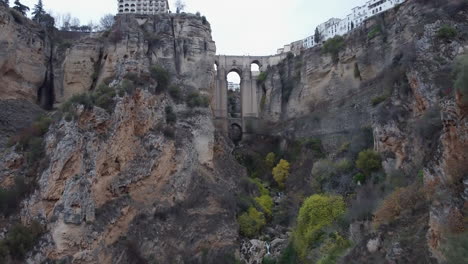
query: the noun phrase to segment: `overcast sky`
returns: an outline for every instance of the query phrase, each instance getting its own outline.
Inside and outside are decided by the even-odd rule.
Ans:
[[[316,26],[332,17],[342,18],[351,11],[351,8],[365,2],[365,0],[328,0],[324,1],[312,0],[185,0],[188,12],[200,12],[206,16],[212,27],[213,39],[217,42],[217,54],[248,55],[268,55],[275,54],[277,49],[288,43],[301,39],[313,34]],[[56,13],[69,13],[73,16],[79,18],[82,24],[87,24],[91,21],[98,22],[103,15],[109,13],[116,14],[117,8],[117,0],[81,0],[77,1],[67,0],[43,0],[46,10]],[[32,8],[38,0],[19,0]],[[176,0],[169,0],[172,10],[176,10],[173,6]]]

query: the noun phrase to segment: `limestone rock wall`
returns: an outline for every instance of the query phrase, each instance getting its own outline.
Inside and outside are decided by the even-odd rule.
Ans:
[[[47,70],[48,60],[51,53],[51,44],[43,31],[42,33],[39,27],[27,19],[18,14],[14,16],[10,10],[1,3],[0,5],[0,96],[1,100],[12,99],[24,99],[35,103],[37,100],[38,89],[43,84]]]
[[[455,191],[450,186],[463,186],[462,182],[468,170],[466,107],[453,87],[453,65],[457,57],[468,54],[468,34],[467,13],[460,1],[449,1],[441,6],[409,1],[397,8],[366,22],[363,27],[345,37],[345,45],[339,56],[339,62],[335,64],[320,47],[310,49],[293,58],[287,59],[269,71],[263,94],[261,119],[274,134],[292,139],[311,138],[321,138],[327,152],[333,153],[344,144],[350,143],[351,147],[369,129],[373,135],[374,147],[384,158],[384,167],[389,175],[396,170],[409,175],[417,175],[418,171],[423,171],[425,187],[437,193],[424,220],[428,227],[425,250],[431,252],[422,254],[444,261],[442,249],[447,233],[446,226],[449,221],[464,222],[460,219],[465,202],[462,189]],[[398,239],[382,236],[388,245],[379,245],[381,252],[385,252],[388,262],[411,256],[411,249],[391,246],[391,243],[399,243]],[[449,25],[457,30],[457,37],[450,40],[441,39],[436,32],[444,25]],[[356,259],[358,254],[364,261],[373,254],[365,250],[356,249],[347,260]],[[372,37],[370,33],[378,25],[380,33]],[[398,255],[392,255],[394,250],[399,250]]]

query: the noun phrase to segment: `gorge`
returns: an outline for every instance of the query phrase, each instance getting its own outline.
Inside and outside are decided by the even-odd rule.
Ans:
[[[463,0],[433,1],[409,0],[399,6],[377,15],[344,37],[335,37],[324,43],[296,54],[291,53],[268,57],[217,56],[210,23],[202,16],[187,13],[144,16],[128,14],[118,15],[111,30],[89,34],[64,32],[35,23],[0,2],[0,263],[248,263],[467,263],[468,215],[468,2]],[[231,70],[241,74],[241,120],[229,120],[226,76]],[[230,140],[228,132],[234,123],[241,127],[242,139]],[[250,70],[250,63],[259,63],[261,74],[253,76]]]

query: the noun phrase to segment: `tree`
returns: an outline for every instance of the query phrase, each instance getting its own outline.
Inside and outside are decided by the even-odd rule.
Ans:
[[[345,210],[345,204],[343,198],[339,196],[320,195],[316,194],[306,199],[300,209],[296,227],[293,233],[293,244],[300,257],[304,260],[306,258],[310,248],[314,243],[319,241],[324,235],[324,229],[334,223],[338,218],[344,214]]]
[[[269,217],[270,217],[272,213],[272,209],[274,204],[272,197],[270,195],[266,194],[259,197],[256,197],[255,200],[261,208],[264,213]]]
[[[370,175],[371,172],[379,170],[381,167],[381,160],[380,155],[376,152],[370,149],[362,151],[358,154],[358,158],[356,161],[356,167],[362,171],[365,175]]]
[[[107,14],[101,18],[100,23],[101,30],[106,31],[104,30],[109,30],[113,25],[115,21],[114,16],[111,14]]]
[[[318,26],[315,30],[314,39],[315,43],[318,44],[322,41],[322,37],[320,31],[319,33]]]
[[[289,175],[290,166],[289,162],[283,159],[282,159],[274,169],[273,167],[273,176],[276,182],[278,183],[279,187],[284,188],[285,186],[285,182],[287,178]]]
[[[0,0],[0,2],[2,2],[8,6],[9,6],[9,0]]]
[[[39,23],[47,28],[51,28],[55,27],[55,20],[52,16],[47,13],[45,13],[40,19]]]
[[[250,238],[258,234],[265,225],[266,224],[266,220],[263,213],[259,212],[258,210],[253,207],[250,207],[247,212],[246,212],[242,214],[238,217],[238,221],[240,229],[240,233],[245,236]]]
[[[176,8],[176,13],[179,13],[185,10],[186,5],[184,1],[182,0],[177,0],[175,4]]]
[[[21,4],[19,0],[15,0],[14,4],[16,5],[12,8],[17,11],[23,15],[26,16],[26,14],[30,9],[30,8],[22,4]]]
[[[40,22],[42,18],[46,13],[43,5],[42,0],[39,0],[37,4],[35,5],[32,13],[33,17],[33,20],[36,21]]]
[[[324,52],[330,54],[334,63],[337,63],[339,60],[339,53],[345,46],[344,38],[340,36],[336,36],[333,38],[329,39],[324,43],[323,48]]]
[[[269,169],[273,168],[275,164],[276,160],[276,157],[275,153],[271,152],[269,153],[268,153],[265,159],[265,162]]]
[[[68,13],[63,15],[62,16],[62,21],[61,30],[68,31],[70,30],[71,23],[70,20],[71,22],[71,17],[70,13]]]

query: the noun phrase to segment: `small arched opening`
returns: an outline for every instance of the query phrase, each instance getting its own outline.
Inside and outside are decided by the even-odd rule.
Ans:
[[[241,111],[242,113],[241,104],[241,73],[238,69],[233,69],[228,73],[227,78],[227,87],[228,91],[227,92],[228,96],[227,100],[228,110],[228,116],[231,118],[241,118]]]
[[[259,62],[259,61],[256,60],[252,62],[250,66],[251,66],[251,72],[252,76],[259,76],[261,71],[261,66]]]

